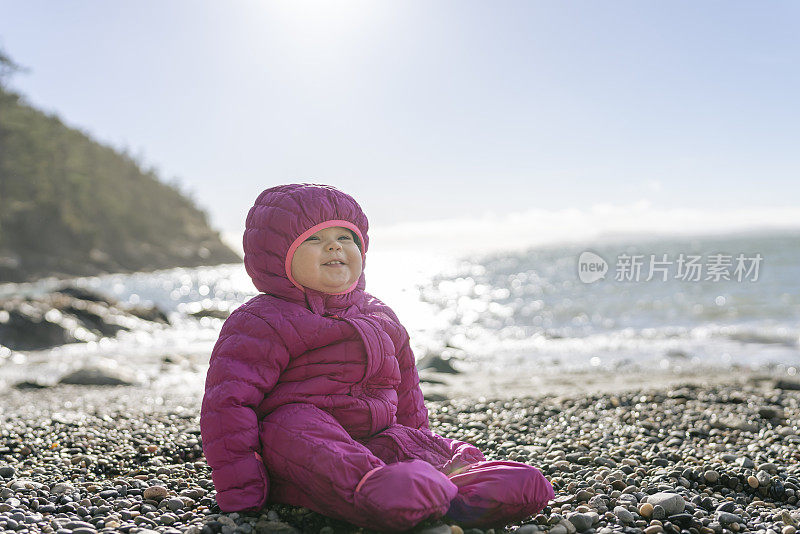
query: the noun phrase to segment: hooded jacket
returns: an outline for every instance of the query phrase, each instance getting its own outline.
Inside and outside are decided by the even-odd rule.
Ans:
[[[266,502],[269,489],[268,475],[259,452],[259,421],[278,407],[290,403],[308,403],[330,413],[353,438],[366,438],[395,423],[418,429],[428,429],[428,418],[407,332],[389,307],[365,291],[364,270],[353,287],[340,295],[324,293],[297,285],[291,277],[291,261],[294,251],[307,236],[329,226],[344,226],[357,234],[364,266],[369,245],[367,217],[352,197],[332,187],[312,184],[293,184],[270,188],[262,193],[248,213],[244,237],[245,267],[260,294],[233,312],[225,322],[210,358],[200,419],[203,448],[217,493],[217,501],[222,511],[259,510]],[[484,459],[478,450],[468,445],[470,461]]]

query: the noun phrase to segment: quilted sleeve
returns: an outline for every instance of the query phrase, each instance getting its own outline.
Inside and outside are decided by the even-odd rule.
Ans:
[[[398,397],[397,422],[402,425],[424,430],[429,428],[428,413],[424,403],[424,398],[420,386],[418,373],[416,367],[415,357],[410,346],[410,338],[405,328],[400,325],[404,341],[397,355],[401,377],[401,382],[397,389]]]
[[[259,454],[260,446],[258,418],[255,409],[276,384],[289,359],[288,352],[271,326],[261,318],[243,309],[232,314],[224,325],[211,355],[201,408],[200,427],[204,454],[211,469],[218,505],[223,512],[260,510],[267,500],[269,485],[267,472]]]

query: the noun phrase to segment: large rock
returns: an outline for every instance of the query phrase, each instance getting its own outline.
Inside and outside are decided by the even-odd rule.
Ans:
[[[800,390],[800,381],[791,379],[776,379],[773,384],[773,387],[777,389],[790,390]]]
[[[119,369],[100,363],[95,364],[90,364],[67,374],[59,380],[59,384],[84,385],[132,385],[138,383],[133,374],[123,369]]]
[[[220,319],[227,319],[230,314],[229,310],[213,308],[204,308],[194,312],[189,313],[189,315],[195,318],[199,319],[205,317],[210,317]]]
[[[114,300],[81,288],[66,287],[52,293],[35,297],[14,297],[0,301],[0,344],[13,350],[40,350],[69,343],[93,340],[104,337],[113,337],[121,330],[129,330],[128,324],[138,319],[168,324],[168,320],[163,312],[155,308],[138,308],[130,310],[121,308]]]
[[[50,320],[54,316],[47,317],[39,307],[30,305],[9,305],[3,302],[0,306],[0,344],[14,350],[36,350],[78,341],[69,330],[59,323]]]
[[[76,286],[67,285],[59,288],[57,292],[68,295],[80,300],[94,302],[99,302],[111,306],[117,305],[116,300],[105,295],[92,291],[88,289]]]
[[[144,320],[154,322],[165,324],[171,324],[167,316],[162,310],[155,306],[148,307],[138,306],[134,307],[125,308],[125,312]]]
[[[420,370],[430,370],[442,373],[455,374],[460,372],[454,368],[450,362],[450,359],[446,359],[435,353],[431,353],[422,358],[417,364],[417,368]]]

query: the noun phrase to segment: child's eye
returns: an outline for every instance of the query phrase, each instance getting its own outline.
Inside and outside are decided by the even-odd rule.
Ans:
[[[340,239],[344,239],[349,240],[352,238],[349,236],[348,236],[344,235],[346,236],[340,236]]]
[[[320,239],[316,236],[311,236],[307,238],[306,241],[316,240]]]

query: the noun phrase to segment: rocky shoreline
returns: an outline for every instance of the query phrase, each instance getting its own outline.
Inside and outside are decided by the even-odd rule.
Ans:
[[[479,445],[489,459],[511,459],[537,465],[554,484],[556,499],[539,515],[520,525],[497,526],[493,532],[572,534],[730,534],[749,531],[761,534],[795,534],[798,527],[800,486],[800,392],[792,384],[749,377],[736,383],[661,387],[653,385],[620,391],[566,392],[500,399],[460,397],[428,403],[433,431]],[[0,530],[4,532],[78,534],[97,532],[226,533],[303,532],[327,534],[369,532],[300,508],[271,504],[259,513],[219,513],[208,466],[203,458],[199,430],[200,391],[195,386],[159,391],[137,386],[89,386],[61,385],[41,390],[10,390],[0,396]],[[416,528],[415,532],[461,533],[461,527],[433,520]],[[489,531],[465,530],[471,534]]]

